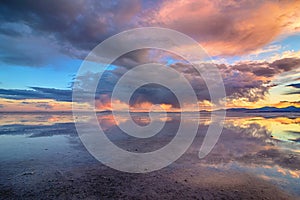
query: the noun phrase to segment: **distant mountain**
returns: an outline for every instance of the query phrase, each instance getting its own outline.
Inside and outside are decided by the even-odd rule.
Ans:
[[[249,112],[247,113],[252,112],[300,112],[300,108],[293,106],[291,106],[283,108],[279,108],[266,106],[266,107],[252,109],[242,108],[231,108],[226,110],[226,111],[237,112]]]

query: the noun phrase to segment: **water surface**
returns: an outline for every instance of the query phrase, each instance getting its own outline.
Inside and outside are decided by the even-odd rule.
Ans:
[[[209,155],[203,159],[198,159],[198,152],[208,127],[211,122],[210,114],[200,115],[200,122],[197,136],[188,151],[177,161],[166,169],[180,168],[193,169],[202,169],[214,172],[236,172],[248,174],[270,183],[289,193],[300,197],[300,117],[295,114],[260,114],[256,116],[240,115],[236,114],[226,117],[223,131],[217,144]],[[25,190],[24,182],[29,182],[33,185],[46,180],[50,176],[69,173],[75,169],[100,164],[87,151],[81,142],[77,134],[72,115],[67,113],[46,113],[42,114],[30,113],[14,113],[8,113],[0,115],[0,159],[1,163],[0,170],[0,190],[7,191],[14,187]],[[156,135],[148,139],[135,138],[124,133],[118,126],[122,123],[127,123],[128,119],[124,118],[120,115],[116,121],[110,113],[100,113],[98,117],[98,121],[109,139],[122,148],[128,151],[143,152],[153,151],[169,143],[175,135],[180,122],[180,113],[169,113],[167,117],[163,117],[158,114],[152,120],[164,121],[165,127]],[[147,114],[135,113],[131,116],[137,124],[144,126],[151,122]],[[196,120],[192,113],[188,113],[185,119],[189,121]],[[87,122],[92,119],[82,117],[83,121]]]

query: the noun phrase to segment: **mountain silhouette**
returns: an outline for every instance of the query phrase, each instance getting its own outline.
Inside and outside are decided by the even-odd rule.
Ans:
[[[227,109],[227,111],[236,112],[300,112],[300,108],[293,106],[291,106],[283,108],[279,108],[267,106],[264,107],[252,109],[242,108],[233,108]]]

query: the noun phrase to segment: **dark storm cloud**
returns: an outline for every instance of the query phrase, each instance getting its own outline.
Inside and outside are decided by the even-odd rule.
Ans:
[[[228,100],[233,99],[238,99],[242,98],[252,102],[265,98],[271,88],[277,85],[272,82],[274,76],[283,72],[298,68],[297,64],[300,59],[292,58],[288,59],[278,60],[271,63],[265,62],[247,62],[230,65],[220,64],[218,67],[223,78],[226,93]],[[151,51],[146,52],[136,52],[128,54],[132,61],[123,66],[118,66],[113,70],[106,71],[100,81],[97,90],[98,95],[106,94],[105,98],[110,97],[115,85],[121,76],[129,70],[137,65],[143,64],[147,59],[150,60],[149,55],[147,56]],[[170,104],[176,109],[179,105],[175,95],[169,90],[161,86],[153,84],[148,84],[135,91],[130,101],[130,105],[139,104],[143,102],[149,102],[155,104]],[[181,73],[191,84],[197,96],[199,101],[210,100],[210,96],[209,91],[204,80],[194,67],[185,62],[177,62],[169,66]],[[97,79],[97,75],[91,73],[79,78],[82,83],[82,89],[87,88],[89,84],[94,84]],[[159,72],[152,74],[145,74],[140,77],[133,77],[135,78],[143,80],[143,76],[148,77],[149,75],[158,77],[163,75]],[[169,80],[170,84],[180,87],[177,78],[173,80]],[[157,57],[151,60],[153,62],[161,62],[163,57]],[[123,57],[120,57],[121,60],[116,60],[115,64],[124,63]],[[297,93],[294,90],[293,93]]]
[[[150,102],[153,104],[169,104],[173,106],[173,108],[179,108],[180,106],[178,100],[173,92],[168,89],[157,84],[149,84],[141,87],[137,90],[135,92],[131,98],[130,101],[130,105],[133,106],[140,103],[146,102]]]
[[[57,1],[49,1],[51,0],[39,1],[26,0],[22,1],[12,0],[3,0],[0,4],[0,31],[1,49],[5,50],[1,57],[2,62],[19,65],[36,66],[41,66],[50,62],[46,57],[40,55],[45,55],[54,57],[58,54],[74,57],[84,58],[90,50],[102,41],[110,36],[134,25],[132,21],[135,15],[140,11],[141,7],[140,3],[136,0],[126,1],[98,1],[94,0],[82,1],[65,0]],[[14,48],[17,46],[22,46],[23,43],[24,48]],[[27,44],[28,39],[33,44]],[[52,50],[55,55],[49,54]],[[41,49],[41,53],[35,49]],[[31,53],[33,49],[34,53]]]
[[[1,21],[28,24],[33,30],[42,34],[46,34],[51,33],[59,39],[69,41],[75,46],[85,49],[89,49],[93,47],[111,34],[116,32],[124,23],[129,23],[135,14],[140,11],[140,3],[134,0],[130,1],[97,1],[93,0],[83,1],[66,0],[54,1],[47,0],[43,1],[23,0],[25,1],[9,0],[1,0],[0,17]]]
[[[172,92],[168,89],[159,85],[155,84],[148,84],[137,89],[134,93],[130,100],[130,105],[133,106],[133,105],[145,102],[150,102],[154,104],[161,104],[159,103],[171,104],[175,107],[179,107],[178,101]],[[104,72],[99,82],[96,92],[96,99],[101,99],[101,95],[105,95],[105,102],[107,97],[111,97],[112,92],[114,89],[116,84],[121,77],[126,73],[128,69],[124,67],[118,67],[117,69],[109,71]],[[80,90],[82,90],[82,99],[84,102],[84,93],[87,93],[86,89],[91,85],[94,85],[98,83],[98,74],[86,73],[87,74],[77,77],[76,81],[77,81],[76,87]],[[141,78],[143,77],[138,77]]]
[[[251,52],[264,46],[283,33],[296,31],[298,19],[299,1],[267,2],[256,0],[252,2],[244,1],[236,1],[224,2],[204,0],[200,1],[187,0],[183,1],[170,0],[164,1],[118,0],[107,1],[101,0],[45,0],[41,1],[27,0],[1,0],[0,6],[0,41],[10,41],[3,47],[5,54],[1,53],[1,60],[6,63],[31,66],[41,66],[48,62],[42,61],[47,57],[33,56],[43,54],[52,56],[48,51],[40,53],[37,49],[41,46],[54,43],[54,47],[47,47],[55,52],[73,57],[84,58],[90,50],[102,41],[112,35],[134,27],[155,26],[172,28],[187,34],[203,44],[211,55],[238,55]],[[25,43],[29,38],[37,44],[25,45],[24,54],[16,48],[8,48],[20,43]],[[259,74],[265,74],[264,68],[256,72]],[[39,42],[43,39],[47,40],[46,44]],[[268,9],[272,12],[264,12]],[[30,54],[33,49],[34,53]]]
[[[264,98],[271,88],[277,85],[271,82],[273,77],[283,72],[289,71],[295,69],[299,67],[300,59],[298,58],[289,58],[275,61],[271,63],[265,62],[248,62],[232,65],[218,65],[220,72],[222,76],[228,100],[229,99],[235,99],[244,98],[251,102],[255,102],[259,100]],[[184,74],[184,75],[189,81],[193,87],[196,93],[199,100],[210,100],[210,95],[205,82],[203,79],[193,67],[187,64],[181,63],[177,63],[170,66],[172,67]],[[289,94],[298,94],[298,91],[294,91]],[[293,84],[294,87],[299,85]]]
[[[272,63],[262,62],[263,63],[255,62],[241,63],[234,65],[218,65],[221,74],[223,78],[225,88],[228,100],[241,98],[246,99],[251,102],[255,102],[265,97],[271,87],[275,87],[272,82],[272,77],[286,70],[292,70],[298,67],[297,63],[300,59],[282,59],[285,61],[279,60]],[[98,74],[89,72],[76,78],[76,86],[81,91],[82,101],[85,101],[85,96],[91,92],[86,90],[91,85],[98,84],[95,97],[97,99],[106,98],[110,97],[115,85],[118,81],[128,70],[144,61],[144,58],[132,58],[135,61],[133,66],[128,65],[124,67],[118,66],[104,72],[98,83]],[[31,87],[27,90],[9,89],[0,89],[0,97],[10,99],[53,99],[59,101],[72,101],[72,90],[66,90],[51,88],[35,87]],[[175,108],[179,107],[178,101],[175,95],[168,89],[156,84],[148,84],[135,91],[130,101],[131,106],[145,102],[149,102],[155,104],[170,104]],[[168,66],[180,72],[190,83],[200,101],[206,100],[210,100],[210,95],[204,80],[194,67],[186,63],[175,63]],[[153,71],[150,73],[146,73],[139,77],[134,77],[142,80],[147,77],[152,76],[158,77],[163,75],[158,71]],[[182,87],[178,82],[178,78],[167,81],[178,88]],[[299,91],[292,91],[287,94],[299,94]],[[293,87],[298,86],[298,83],[289,85]],[[146,57],[143,53],[135,53],[135,55],[142,55]],[[189,97],[186,98],[188,104]],[[160,57],[157,61],[161,61]]]

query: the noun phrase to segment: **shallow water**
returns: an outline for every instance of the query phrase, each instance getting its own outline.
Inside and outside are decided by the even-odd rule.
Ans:
[[[236,114],[226,117],[223,130],[217,144],[207,157],[200,160],[197,156],[208,126],[212,123],[209,115],[205,114],[200,116],[198,133],[192,145],[182,158],[175,162],[179,166],[188,166],[193,169],[199,167],[214,171],[235,171],[250,174],[271,183],[288,192],[300,197],[300,124],[300,117],[295,114],[280,115],[276,114],[260,114],[256,116],[240,115]],[[33,174],[40,176],[54,172],[63,173],[77,167],[87,166],[98,163],[87,151],[82,144],[77,134],[72,115],[67,113],[59,114],[53,114],[49,113],[41,114],[27,113],[29,114],[7,113],[0,116],[0,159],[1,163],[0,170],[0,187],[17,184],[21,177]],[[116,121],[110,113],[98,114],[98,121],[109,139],[122,148],[129,151],[148,152],[162,147],[170,142],[175,135],[180,122],[180,114],[176,113],[170,114],[166,117],[158,114],[151,120],[163,121],[165,125],[157,135],[147,139],[135,138],[126,134],[117,126],[121,123],[125,124],[128,120],[120,115]],[[131,116],[138,125],[145,126],[151,121],[148,115],[136,113]],[[186,117],[187,121],[199,120],[190,112]],[[83,116],[81,120],[89,123],[89,118]]]

